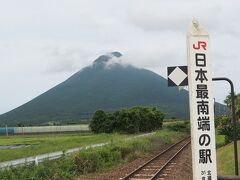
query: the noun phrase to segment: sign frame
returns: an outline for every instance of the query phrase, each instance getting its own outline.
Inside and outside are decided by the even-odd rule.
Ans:
[[[215,137],[214,114],[214,106],[212,84],[212,76],[210,58],[209,51],[209,36],[207,32],[202,28],[196,20],[193,20],[191,24],[190,28],[187,34],[187,48],[188,70],[188,77],[189,99],[190,111],[191,133],[192,157],[193,179],[196,180],[201,180],[206,179],[217,180],[216,153]]]

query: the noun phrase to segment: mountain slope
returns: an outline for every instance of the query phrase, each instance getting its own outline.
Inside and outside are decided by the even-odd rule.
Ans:
[[[112,60],[118,58],[122,55],[116,51],[108,55],[104,55],[95,60],[93,64],[81,70],[62,83],[58,85],[27,103],[15,109],[0,116],[0,124],[8,124],[10,125],[23,124],[27,125],[32,124],[40,124],[51,121],[72,122],[76,122],[82,119],[90,117],[91,113],[100,108],[109,111],[124,107],[128,107],[140,105],[151,106],[157,106],[167,113],[168,117],[188,118],[189,111],[188,102],[188,94],[186,90],[179,91],[177,88],[171,88],[167,87],[167,80],[155,73],[145,69],[141,69],[128,65],[124,65],[120,63],[112,63]]]

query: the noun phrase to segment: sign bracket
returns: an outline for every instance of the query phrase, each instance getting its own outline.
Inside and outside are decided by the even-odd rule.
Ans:
[[[237,176],[239,175],[238,166],[238,161],[237,140],[236,126],[237,126],[236,118],[235,105],[235,98],[234,87],[233,83],[230,79],[223,77],[219,77],[217,78],[212,78],[213,81],[226,81],[230,84],[231,90],[231,96],[232,110],[231,108],[232,112],[232,117],[233,131],[233,135],[234,149],[234,153],[235,169],[235,175]]]

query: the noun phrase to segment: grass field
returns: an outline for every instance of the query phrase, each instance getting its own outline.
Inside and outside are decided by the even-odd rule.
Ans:
[[[26,144],[30,144],[31,146],[17,149],[0,149],[0,162],[21,158],[47,153],[58,151],[62,151],[67,150],[72,148],[88,146],[88,145],[106,142],[114,142],[123,140],[134,135],[116,134],[102,134],[80,133],[76,133],[72,134],[54,134],[32,135],[27,135],[21,136],[23,135],[8,136],[10,137],[2,136],[0,138],[0,145]],[[161,136],[167,136],[165,137],[161,137],[167,139],[171,139],[170,135],[174,137],[175,133],[165,130],[161,130]],[[170,123],[165,123],[168,124]]]
[[[233,143],[231,143],[227,145],[222,147],[217,150],[217,163],[218,175],[234,175],[234,162],[233,147]],[[240,142],[238,142],[238,155],[240,152],[240,148],[239,150],[240,144]],[[240,161],[239,163],[238,162],[240,168]]]
[[[117,142],[135,135],[117,134],[106,134],[77,133],[73,134],[59,134],[37,135],[27,135],[23,136],[19,135],[18,136],[0,137],[0,145],[26,144],[30,144],[32,146],[16,149],[4,149],[0,150],[0,162],[21,158],[57,151],[62,151],[67,150],[72,148],[88,146],[88,145],[106,142]],[[166,142],[174,142],[175,136],[176,133],[165,130],[161,130],[159,136]]]
[[[55,140],[64,143],[68,146],[69,140],[74,141],[79,140],[78,144],[83,143],[81,140],[81,136],[86,138],[85,144],[88,139],[95,143],[105,141],[111,141],[113,142],[103,147],[96,148],[92,148],[75,153],[69,156],[64,156],[59,159],[51,161],[45,161],[37,166],[32,165],[13,168],[2,170],[0,174],[0,179],[4,180],[13,179],[11,180],[30,179],[45,179],[43,180],[52,179],[75,179],[83,174],[98,172],[117,166],[123,163],[128,162],[138,157],[141,157],[150,154],[166,144],[170,144],[174,143],[187,136],[187,132],[181,132],[171,131],[167,129],[163,129],[158,131],[154,134],[148,136],[136,138],[129,138],[129,135],[122,135],[116,134],[108,135],[104,134],[94,135],[89,134],[87,135],[80,135],[74,140],[70,137],[78,135],[61,135],[61,137],[55,137]],[[40,136],[38,137],[29,137],[29,142],[33,143],[37,141],[41,138],[49,143],[43,143],[44,145],[48,144],[53,141],[53,136],[51,141],[45,137]],[[26,139],[22,137],[17,137],[20,139],[12,139],[12,142],[16,142],[18,143],[23,141],[26,142]],[[69,143],[73,145],[73,142]]]
[[[58,134],[38,135],[20,136],[0,137],[0,145],[25,144],[30,144],[32,146],[18,149],[12,149],[0,150],[0,162],[15,159],[32,156],[40,154],[52,152],[57,151],[61,151],[77,147],[82,147],[93,144],[107,142],[111,142],[115,143],[120,142],[134,135],[114,134],[103,134],[79,133],[73,134]],[[218,149],[217,151],[218,173],[220,175],[234,175],[233,147],[233,145],[231,144],[225,146],[225,138],[221,135],[216,135],[216,141]],[[170,124],[172,124],[176,122],[164,122],[164,129],[157,132],[157,136],[165,143],[174,143],[185,135],[186,137],[186,133],[181,132],[169,131],[166,127]],[[238,145],[240,148],[240,143]]]
[[[119,134],[102,134],[96,135],[88,133],[86,134],[77,133],[73,134],[58,134],[38,135],[18,136],[0,137],[0,145],[24,144],[30,144],[31,146],[23,148],[17,149],[6,149],[0,150],[0,162],[10,160],[27,157],[36,155],[46,153],[57,151],[61,151],[69,149],[78,147],[82,147],[93,144],[106,142],[113,141],[117,141],[123,139],[127,137],[131,137],[129,135]]]

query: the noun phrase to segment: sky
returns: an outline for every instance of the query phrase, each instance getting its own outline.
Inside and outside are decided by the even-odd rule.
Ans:
[[[0,0],[0,108],[0,115],[23,104],[53,87],[84,67],[89,65],[100,55],[117,50],[123,54],[123,62],[151,70],[164,77],[167,77],[167,66],[187,65],[186,34],[192,18],[197,19],[210,34],[212,67],[214,77],[229,77],[234,83],[236,92],[240,93],[240,59],[239,55],[240,47],[240,25],[239,21],[240,13],[240,1],[232,0],[200,0],[196,1],[188,0],[113,0],[20,0]],[[229,92],[229,85],[225,82],[214,82],[214,97],[221,103]]]

